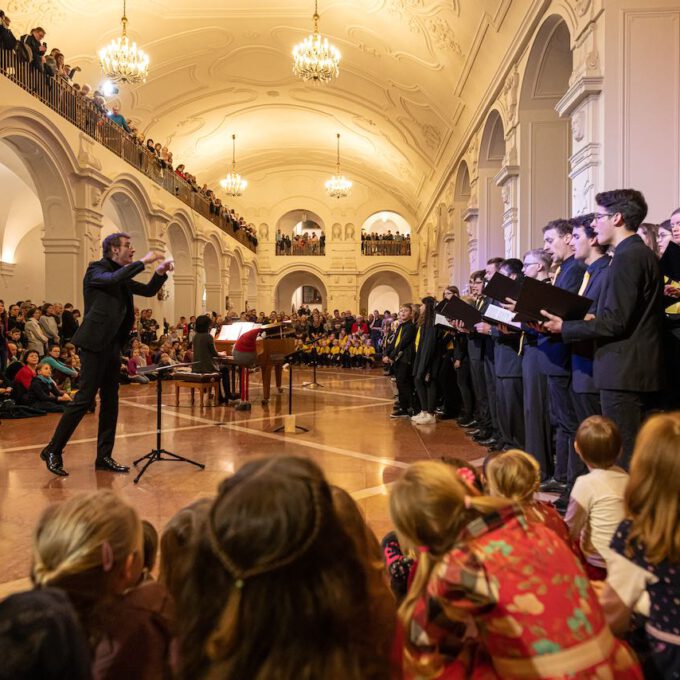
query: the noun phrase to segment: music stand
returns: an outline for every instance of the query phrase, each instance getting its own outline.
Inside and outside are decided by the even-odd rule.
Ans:
[[[312,382],[303,382],[302,385],[303,388],[312,389],[316,389],[324,387],[323,385],[318,383],[316,379],[316,374],[318,362],[318,353],[315,347],[312,352],[313,361],[312,365],[313,371]]]
[[[139,370],[140,374],[155,374],[157,385],[157,403],[156,426],[156,447],[146,454],[133,462],[133,466],[137,466],[141,461],[145,460],[145,463],[133,481],[136,485],[150,465],[157,461],[185,462],[204,469],[205,465],[190,459],[166,450],[162,448],[161,443],[162,399],[162,383],[165,373],[180,366],[189,366],[194,365],[191,363],[162,367],[156,366],[147,370]]]
[[[292,373],[293,375],[293,366],[292,362],[288,356],[289,382],[289,388],[288,411],[288,415],[292,415],[292,406],[293,384]],[[295,429],[304,432],[309,432],[309,429],[295,424]],[[285,431],[285,424],[273,430],[273,432],[278,432]]]

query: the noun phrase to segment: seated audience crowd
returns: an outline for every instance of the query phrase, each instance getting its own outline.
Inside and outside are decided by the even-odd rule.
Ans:
[[[594,480],[576,487],[566,524],[549,505],[536,499],[541,469],[534,458],[521,450],[490,453],[480,474],[470,463],[456,459],[413,462],[393,484],[388,502],[395,529],[379,545],[350,494],[331,486],[316,463],[301,457],[278,456],[249,461],[220,484],[215,494],[177,511],[160,533],[110,489],[75,495],[45,509],[35,529],[31,573],[33,588],[0,601],[0,677],[16,679],[43,677],[96,678],[278,678],[282,680],[462,678],[678,679],[680,671],[680,412],[654,415],[643,424],[631,459],[630,476],[608,464],[622,441],[613,422],[597,415],[586,420],[579,431],[579,451]]]

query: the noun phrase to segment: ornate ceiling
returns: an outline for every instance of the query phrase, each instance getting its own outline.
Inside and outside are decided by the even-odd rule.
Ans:
[[[309,86],[292,77],[291,47],[312,31],[313,0],[204,0],[199,4],[183,0],[128,0],[129,33],[151,58],[150,77],[145,85],[121,88],[122,111],[151,137],[171,148],[176,163],[182,162],[202,181],[216,187],[231,161],[231,133],[237,134],[237,169],[249,179],[261,172],[270,174],[280,168],[335,169],[335,132],[342,133],[342,168],[349,177],[388,192],[403,211],[417,217],[438,180],[437,173],[467,106],[465,87],[477,62],[488,57],[483,42],[489,26],[498,29],[510,7],[510,0],[320,0],[320,30],[342,51],[341,76],[332,86]],[[40,22],[47,30],[46,42],[63,50],[67,62],[84,70],[79,80],[97,86],[100,76],[96,51],[119,34],[122,1],[95,2],[90,0],[5,0],[17,34]]]

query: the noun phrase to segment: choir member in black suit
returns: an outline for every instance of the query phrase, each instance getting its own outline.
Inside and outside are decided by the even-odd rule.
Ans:
[[[630,188],[599,193],[596,197],[597,209],[592,224],[600,244],[615,249],[603,292],[599,297],[595,318],[579,321],[565,321],[546,312],[544,329],[559,334],[568,342],[579,340],[595,340],[594,373],[595,385],[599,388],[602,413],[613,420],[621,432],[623,448],[620,464],[627,468],[632,454],[635,438],[643,416],[646,399],[662,388],[663,281],[657,259],[636,232],[648,212],[643,194]]]

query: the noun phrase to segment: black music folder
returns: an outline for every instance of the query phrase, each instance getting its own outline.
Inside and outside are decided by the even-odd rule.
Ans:
[[[484,295],[504,303],[506,302],[506,298],[510,298],[517,301],[522,287],[522,282],[517,280],[512,279],[498,272],[496,272],[488,282],[484,289]]]
[[[680,282],[680,245],[676,244],[674,241],[669,242],[663,255],[660,260],[660,266],[662,274],[674,281]]]
[[[524,278],[522,286],[515,310],[516,314],[514,321],[529,322],[542,322],[547,320],[541,313],[542,309],[567,321],[584,319],[592,304],[592,300],[534,279]]]
[[[443,300],[436,305],[435,310],[440,314],[448,319],[458,320],[462,322],[465,328],[472,330],[475,325],[483,320],[482,313],[475,307],[466,303],[458,297],[454,297],[449,300]]]

